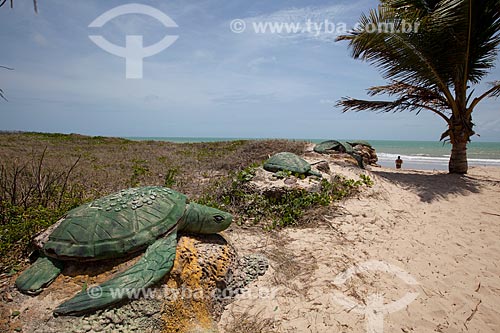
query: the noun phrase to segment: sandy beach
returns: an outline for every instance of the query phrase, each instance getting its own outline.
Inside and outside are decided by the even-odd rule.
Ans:
[[[347,200],[339,204],[339,210],[311,227],[248,235],[234,232],[228,235],[242,254],[260,251],[270,258],[271,270],[250,287],[250,295],[255,296],[260,292],[265,296],[256,300],[244,295],[227,308],[219,325],[220,330],[233,326],[236,321],[245,322],[247,326],[277,332],[498,332],[500,328],[500,244],[498,238],[500,228],[500,168],[473,167],[467,176],[448,175],[442,172],[402,170],[375,168],[369,174],[376,184],[357,198]],[[345,275],[355,266],[364,270]]]

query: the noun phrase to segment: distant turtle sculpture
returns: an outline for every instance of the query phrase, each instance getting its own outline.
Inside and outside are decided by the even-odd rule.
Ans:
[[[325,154],[332,152],[338,152],[351,154],[354,152],[352,147],[350,143],[343,141],[331,140],[327,140],[329,141],[325,141],[318,144],[314,147],[314,151]]]
[[[268,171],[272,172],[285,171],[289,171],[293,173],[300,174],[317,176],[322,177],[321,173],[312,170],[310,164],[306,161],[295,154],[288,152],[281,152],[276,154],[271,157],[264,163],[263,168]]]
[[[354,141],[348,141],[349,144],[353,147],[354,147],[358,145],[366,146],[368,147],[372,147],[372,145],[367,141],[361,140],[358,140]]]
[[[175,259],[178,231],[207,234],[220,232],[228,227],[233,219],[231,215],[217,209],[189,202],[185,195],[168,188],[152,186],[125,190],[102,198],[69,211],[65,217],[38,238],[43,255],[29,268],[17,278],[16,285],[20,291],[34,295],[38,294],[58,276],[62,269],[64,261],[70,260],[84,263],[97,260],[118,258],[147,247],[144,256],[134,265],[98,286],[79,293],[74,297],[58,306],[54,311],[55,314],[66,315],[83,313],[102,308],[118,302],[127,297],[127,291],[136,290],[150,286],[161,280],[171,269]],[[119,288],[122,292],[116,293]]]
[[[349,142],[333,140],[328,140],[315,145],[314,151],[323,154],[328,154],[337,152],[342,153],[346,153],[350,155],[355,158],[357,162],[359,167],[364,169],[364,165],[363,158],[354,150],[352,145]],[[359,140],[356,144],[362,144]]]

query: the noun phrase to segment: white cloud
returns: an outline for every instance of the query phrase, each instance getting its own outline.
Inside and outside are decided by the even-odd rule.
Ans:
[[[152,103],[156,102],[160,100],[160,97],[158,95],[150,94],[151,95],[146,95],[144,98],[144,102],[148,103]]]
[[[221,96],[222,97],[213,98],[212,101],[218,104],[226,104],[230,105],[237,104],[252,104],[264,102],[268,102],[274,99],[274,93],[262,94],[251,94],[243,92],[235,92],[237,93]]]
[[[266,64],[273,64],[277,63],[277,58],[274,56],[270,57],[259,57],[251,60],[247,65],[249,67],[253,69],[256,69]]]
[[[37,32],[35,32],[32,38],[34,42],[40,46],[42,46],[44,47],[48,45],[48,41],[41,33]]]
[[[338,102],[336,100],[332,99],[321,99],[319,103],[323,105],[334,105]]]
[[[350,18],[349,13],[355,8],[359,8],[354,4],[348,5],[335,5],[320,7],[307,7],[287,9],[281,10],[268,14],[245,18],[246,28],[247,33],[271,35],[276,37],[288,39],[291,41],[302,40],[309,40],[332,43],[336,39],[338,35],[345,33],[350,27],[350,23],[344,21]]]
[[[207,50],[197,49],[193,54],[193,58],[200,61],[214,61],[215,59],[215,53],[211,51]]]
[[[254,19],[259,19],[271,21],[284,22],[305,22],[309,19],[313,21],[320,21],[326,19],[332,20],[336,20],[337,16],[342,15],[349,7],[345,5],[330,5],[332,6],[320,7],[307,7],[287,9],[277,11],[270,14],[265,15],[261,15],[253,18]]]

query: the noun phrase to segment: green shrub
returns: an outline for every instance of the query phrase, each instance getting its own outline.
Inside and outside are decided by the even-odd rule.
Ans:
[[[280,179],[284,179],[290,177],[292,174],[292,172],[287,170],[281,170],[276,172],[272,175],[276,178]]]
[[[319,192],[309,192],[303,189],[292,188],[266,193],[257,193],[245,184],[252,178],[256,171],[248,168],[237,173],[232,177],[217,180],[197,202],[229,211],[239,218],[238,223],[242,221],[253,221],[255,225],[263,221],[266,229],[271,229],[299,224],[300,220],[309,210],[330,205],[333,202],[347,197],[357,192],[362,185],[371,186],[373,182],[369,176],[361,175],[360,180],[348,179],[339,175],[332,183],[322,178]]]
[[[363,183],[369,187],[372,187],[374,184],[373,180],[367,175],[361,174],[360,177]]]
[[[131,186],[134,187],[139,185],[141,181],[147,173],[149,170],[149,168],[146,160],[135,159],[131,162],[133,162],[132,171],[132,175],[130,181]]]
[[[256,171],[259,165],[259,163],[253,163],[253,164],[237,173],[236,178],[238,182],[243,183],[251,181],[255,176],[256,175]]]
[[[54,223],[64,215],[69,210],[83,203],[81,198],[76,196],[72,197],[66,196],[59,207],[48,207],[40,205],[25,208],[18,205],[13,205],[6,201],[0,201],[0,256],[2,259],[0,271],[5,271],[17,268],[19,255],[26,255],[33,250],[31,242],[34,236]]]
[[[175,178],[178,173],[178,169],[176,168],[168,168],[166,172],[164,178],[164,186],[168,187],[172,187],[176,182]]]

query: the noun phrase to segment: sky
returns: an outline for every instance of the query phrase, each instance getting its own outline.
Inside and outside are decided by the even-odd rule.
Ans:
[[[351,58],[346,42],[334,42],[337,35],[355,24],[361,14],[378,5],[376,0],[322,1],[275,0],[231,1],[200,0],[138,1],[168,16],[172,20],[166,26],[158,18],[142,14],[127,14],[115,17],[99,27],[89,25],[105,12],[128,2],[87,0],[71,1],[61,0],[39,1],[39,14],[34,13],[31,1],[16,0],[14,9],[0,7],[0,64],[15,70],[0,70],[0,86],[9,102],[0,101],[0,130],[17,130],[111,136],[267,138],[401,140],[438,140],[446,125],[438,116],[428,112],[386,114],[370,113],[343,113],[334,104],[343,97],[367,98],[366,88],[385,83],[375,67]],[[90,39],[91,35],[100,35],[110,43],[125,48],[127,35],[142,36],[144,48],[156,44],[166,36],[179,36],[172,44],[163,50],[142,60],[142,78],[127,78],[126,58],[105,51]],[[473,137],[474,141],[500,141],[500,100],[490,99],[479,105],[472,116],[480,137]],[[254,30],[257,22],[295,23],[301,25],[298,32],[264,33]],[[484,81],[500,80],[500,61]],[[479,92],[487,88],[486,83],[476,87]],[[247,28],[241,33],[241,23],[241,19]]]

